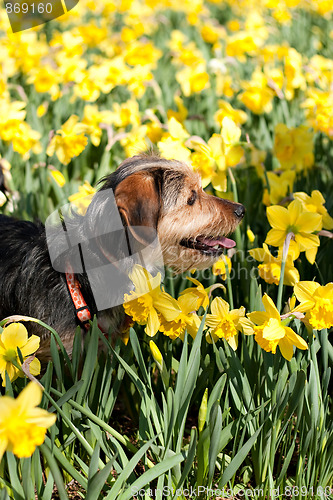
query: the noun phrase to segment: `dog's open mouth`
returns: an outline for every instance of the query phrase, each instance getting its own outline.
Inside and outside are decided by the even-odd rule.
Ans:
[[[225,248],[233,248],[236,244],[234,240],[221,236],[223,237],[209,238],[201,237],[184,239],[180,241],[180,245],[188,248],[197,250],[201,252],[202,254],[214,257],[218,256],[222,254]]]

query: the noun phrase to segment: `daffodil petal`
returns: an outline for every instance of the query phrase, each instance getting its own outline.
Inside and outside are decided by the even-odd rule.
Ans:
[[[298,270],[295,267],[289,268],[286,267],[285,271],[284,280],[284,284],[288,286],[293,286],[298,282],[300,278]]]
[[[234,335],[234,336],[229,338],[227,341],[230,347],[235,351],[237,350],[238,344],[238,335]]]
[[[263,338],[271,341],[280,339],[284,337],[285,335],[285,331],[284,327],[282,327],[279,321],[273,318],[272,318],[264,328],[262,334]]]
[[[272,227],[272,228],[277,229],[283,231],[285,231],[287,226],[290,225],[290,220],[288,210],[282,206],[274,205],[275,206],[268,207],[267,210],[267,217],[269,222]]]
[[[199,299],[198,295],[192,292],[188,292],[179,296],[178,301],[181,307],[182,311],[186,314],[187,314],[198,309],[197,304]],[[196,289],[191,289],[194,290]]]
[[[291,328],[287,327],[285,328],[288,339],[298,348],[304,350],[308,349],[308,346],[305,340],[293,331]]]
[[[316,282],[312,281],[300,281],[295,285],[294,290],[295,295],[299,302],[310,301],[314,304],[313,296],[314,292],[320,287],[320,284]]]
[[[314,307],[315,303],[316,302],[309,300],[305,300],[307,301],[304,301],[292,310],[291,312],[306,312],[310,310]]]
[[[12,349],[16,350],[18,346],[20,349],[27,341],[28,337],[28,333],[24,325],[20,323],[12,323],[5,328],[1,334],[1,340],[4,345],[6,349]]]
[[[211,314],[207,314],[205,323],[207,326],[215,328],[216,327],[219,325],[220,321],[219,317],[218,317],[215,315]]]
[[[40,404],[42,397],[42,390],[40,386],[35,382],[31,382],[22,390],[18,397],[19,403],[21,408],[25,408],[27,410]]]
[[[272,299],[266,294],[263,295],[262,301],[266,311],[270,318],[274,318],[280,321],[280,315]]]
[[[160,326],[160,322],[156,310],[152,308],[149,313],[147,320],[147,324],[145,330],[146,334],[151,337],[153,337],[157,332]]]
[[[298,245],[299,245],[300,251],[305,251],[310,249],[311,248],[320,246],[320,241],[318,236],[313,234],[304,233],[300,232],[295,235],[295,239]]]
[[[253,322],[249,319],[245,317],[241,317],[239,320],[239,323],[241,327],[244,334],[247,335],[253,335],[254,333],[254,328],[255,326]]]
[[[318,247],[313,247],[315,248],[308,249],[305,253],[306,257],[310,264],[314,264],[316,257],[318,249]]]
[[[302,203],[298,200],[293,200],[288,207],[289,217],[289,225],[293,225],[297,224],[297,222],[303,210]]]
[[[279,342],[279,346],[282,356],[289,361],[292,359],[293,355],[293,344],[287,339],[289,338],[282,338]]]
[[[249,250],[250,255],[256,260],[260,262],[263,262],[269,260],[270,255],[272,257],[269,251],[266,251],[265,248],[257,248]],[[266,247],[267,249],[267,244]]]
[[[211,310],[212,314],[220,318],[222,318],[228,314],[229,310],[229,304],[221,298],[217,297],[212,301],[211,306]]]
[[[30,373],[34,376],[39,375],[41,370],[41,365],[39,360],[37,359],[39,358],[34,358],[29,365],[29,369]]]
[[[156,299],[154,296],[154,306],[164,317],[168,321],[172,321],[177,318],[182,311],[178,303],[175,299],[165,292],[161,292]]]
[[[299,216],[297,220],[297,225],[300,229],[300,231],[307,233],[311,233],[315,231],[320,230],[322,225],[322,217],[320,214],[308,212],[304,212],[299,215]]]
[[[267,321],[268,319],[269,321],[269,315],[266,313],[268,312],[260,311],[255,311],[253,312],[248,314],[248,317],[251,321],[252,322],[257,325],[261,325]]]
[[[282,246],[284,242],[286,236],[286,232],[282,230],[278,229],[271,229],[268,233],[265,241],[268,245],[277,246]]]
[[[33,408],[29,410],[27,417],[27,422],[31,421],[30,422],[38,426],[47,428],[51,426],[56,422],[57,416],[54,414],[40,408]]]
[[[26,344],[21,348],[22,355],[25,357],[32,354],[38,350],[40,343],[40,337],[36,336],[37,335],[32,335],[28,340]]]

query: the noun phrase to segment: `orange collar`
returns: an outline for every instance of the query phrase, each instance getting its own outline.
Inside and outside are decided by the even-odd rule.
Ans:
[[[67,270],[65,274],[68,288],[75,308],[77,317],[80,322],[87,331],[91,327],[89,322],[92,318],[90,310],[82,294],[79,283],[74,274],[73,270],[70,265],[67,265]]]
[[[67,268],[65,273],[68,289],[70,293],[74,306],[76,310],[76,314],[79,321],[86,330],[90,330],[90,322],[92,318],[91,312],[82,294],[79,283],[71,266],[67,263]],[[122,327],[122,337],[126,345],[129,337],[129,331],[130,327],[134,325],[132,318],[125,314],[124,321]],[[102,333],[103,331],[99,323],[98,326]],[[127,338],[127,341],[124,340]]]

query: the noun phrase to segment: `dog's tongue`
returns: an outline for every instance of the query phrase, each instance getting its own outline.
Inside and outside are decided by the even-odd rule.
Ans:
[[[218,239],[204,239],[200,240],[206,245],[212,247],[216,245],[218,245],[222,246],[226,248],[233,248],[236,244],[234,240],[224,237],[222,237]]]

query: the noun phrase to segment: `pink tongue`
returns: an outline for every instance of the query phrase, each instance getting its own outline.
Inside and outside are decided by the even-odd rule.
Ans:
[[[226,248],[233,248],[236,244],[234,240],[225,237],[221,237],[223,238],[213,240],[211,239],[205,239],[201,240],[205,245],[213,247],[213,246],[218,245],[222,246]]]

